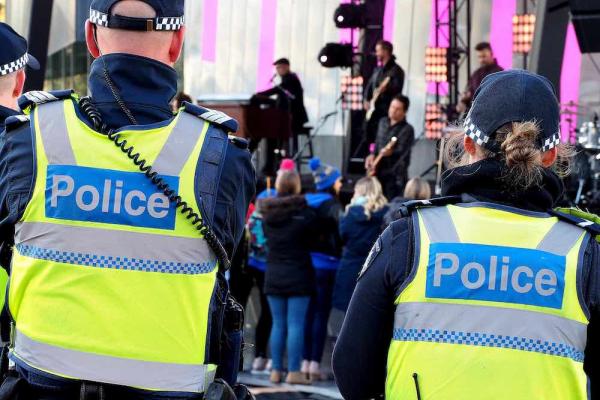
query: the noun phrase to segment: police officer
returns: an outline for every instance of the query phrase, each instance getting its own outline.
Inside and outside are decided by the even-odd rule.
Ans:
[[[247,204],[254,193],[254,174],[245,144],[226,135],[237,130],[237,123],[226,115],[186,103],[174,117],[169,104],[176,92],[177,75],[173,67],[181,53],[184,37],[184,0],[93,0],[86,28],[87,47],[94,58],[89,79],[90,99],[79,99],[70,91],[30,92],[18,101],[32,122],[9,121],[0,156],[0,215],[2,238],[14,233],[8,306],[13,322],[10,357],[16,365],[16,374],[28,384],[27,399],[121,399],[201,398],[219,371],[222,317],[225,289],[221,283],[228,258],[241,238]]]
[[[449,155],[459,150],[461,163],[444,174],[443,193],[448,197],[428,202],[406,203],[401,218],[390,226],[375,244],[362,272],[334,352],[333,367],[339,388],[345,399],[365,399],[385,394],[386,399],[588,399],[588,377],[592,394],[598,391],[598,364],[593,354],[594,326],[599,317],[600,271],[597,267],[599,247],[589,233],[598,229],[590,223],[581,223],[588,231],[577,226],[577,221],[551,211],[564,190],[557,174],[557,157],[569,156],[568,151],[560,142],[558,104],[553,87],[545,78],[523,71],[506,71],[487,76],[475,94],[474,103],[464,125],[465,135],[450,143]]]
[[[39,69],[39,64],[37,60],[27,52],[28,48],[26,40],[5,23],[0,23],[0,43],[2,43],[0,50],[0,133],[4,130],[4,120],[10,116],[19,114],[17,107],[17,99],[21,96],[25,80],[25,67],[28,66],[35,69]]]

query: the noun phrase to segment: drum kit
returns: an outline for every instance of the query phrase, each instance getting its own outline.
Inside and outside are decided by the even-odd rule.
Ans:
[[[572,165],[572,173],[565,181],[567,201],[572,205],[598,213],[600,209],[600,130],[599,115],[588,106],[586,106],[572,102],[561,104],[561,114],[569,127],[569,142],[575,145],[577,153]],[[577,117],[585,119],[577,129]]]

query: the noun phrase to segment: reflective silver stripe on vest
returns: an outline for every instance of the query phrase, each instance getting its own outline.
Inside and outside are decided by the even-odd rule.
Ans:
[[[544,313],[497,307],[452,304],[415,302],[416,303],[400,303],[396,308],[393,340],[406,341],[429,342],[505,348],[542,353],[570,358],[579,362],[583,361],[587,332],[587,324]]]
[[[538,245],[536,249],[545,251],[559,255],[566,256],[572,248],[573,248],[584,233],[581,228],[565,222],[559,221],[553,225],[553,226]]]
[[[433,208],[425,208],[418,211],[422,219],[431,243],[435,243],[439,242],[446,243],[461,243],[451,216],[447,207],[435,207]]]
[[[166,142],[152,165],[158,173],[163,175],[178,176],[189,158],[204,128],[204,124],[196,117],[186,112],[180,112],[176,123]]]
[[[141,257],[159,262],[168,262],[183,263],[193,260],[215,260],[214,255],[203,238],[189,238],[158,235],[126,231],[120,231],[36,222],[17,224],[15,235],[15,244],[35,247],[45,249],[60,249],[61,251],[85,254],[129,258]],[[127,246],[122,245],[127,242]]]
[[[185,392],[204,392],[207,387],[214,379],[214,372],[209,372],[206,365],[179,364],[144,361],[80,352],[49,345],[33,340],[17,330],[14,349],[12,355],[35,368],[75,379],[113,384],[162,391]]]
[[[50,103],[41,105],[36,108],[34,112],[37,113],[39,129],[45,151],[49,164],[62,165],[76,165],[76,162],[68,134],[68,130],[66,124],[66,118],[64,110],[64,101],[55,101]]]

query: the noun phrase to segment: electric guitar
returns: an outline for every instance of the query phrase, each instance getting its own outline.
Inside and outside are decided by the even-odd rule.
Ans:
[[[375,90],[373,94],[373,96],[370,102],[369,109],[366,114],[365,121],[369,121],[372,116],[372,115],[375,110],[375,104],[381,94],[386,86],[390,83],[391,79],[389,76],[385,78],[384,79]]]
[[[378,166],[383,159],[384,158],[383,154],[387,151],[391,150],[396,146],[398,138],[394,136],[390,140],[386,146],[382,149],[374,160],[370,167],[367,171],[367,176],[372,177],[376,175]]]

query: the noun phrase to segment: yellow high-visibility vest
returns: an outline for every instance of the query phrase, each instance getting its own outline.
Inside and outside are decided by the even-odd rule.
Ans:
[[[395,301],[396,306],[393,339],[389,348],[386,393],[387,400],[416,399],[417,385],[422,400],[491,399],[586,399],[587,378],[582,367],[587,337],[588,314],[580,299],[580,274],[584,251],[590,237],[584,230],[545,214],[485,203],[473,203],[417,210],[412,214],[416,247],[414,268],[404,288]]]
[[[209,317],[216,286],[217,262],[214,254],[195,228],[133,163],[103,135],[90,128],[78,116],[74,99],[51,101],[32,108],[31,121],[35,136],[35,182],[31,199],[16,230],[9,291],[9,305],[16,327],[10,357],[35,369],[66,378],[115,384],[157,391],[202,392],[213,381],[216,367],[208,362]],[[199,211],[194,190],[199,156],[210,124],[182,110],[172,121],[146,127],[120,131],[120,135],[149,161],[170,186]]]

